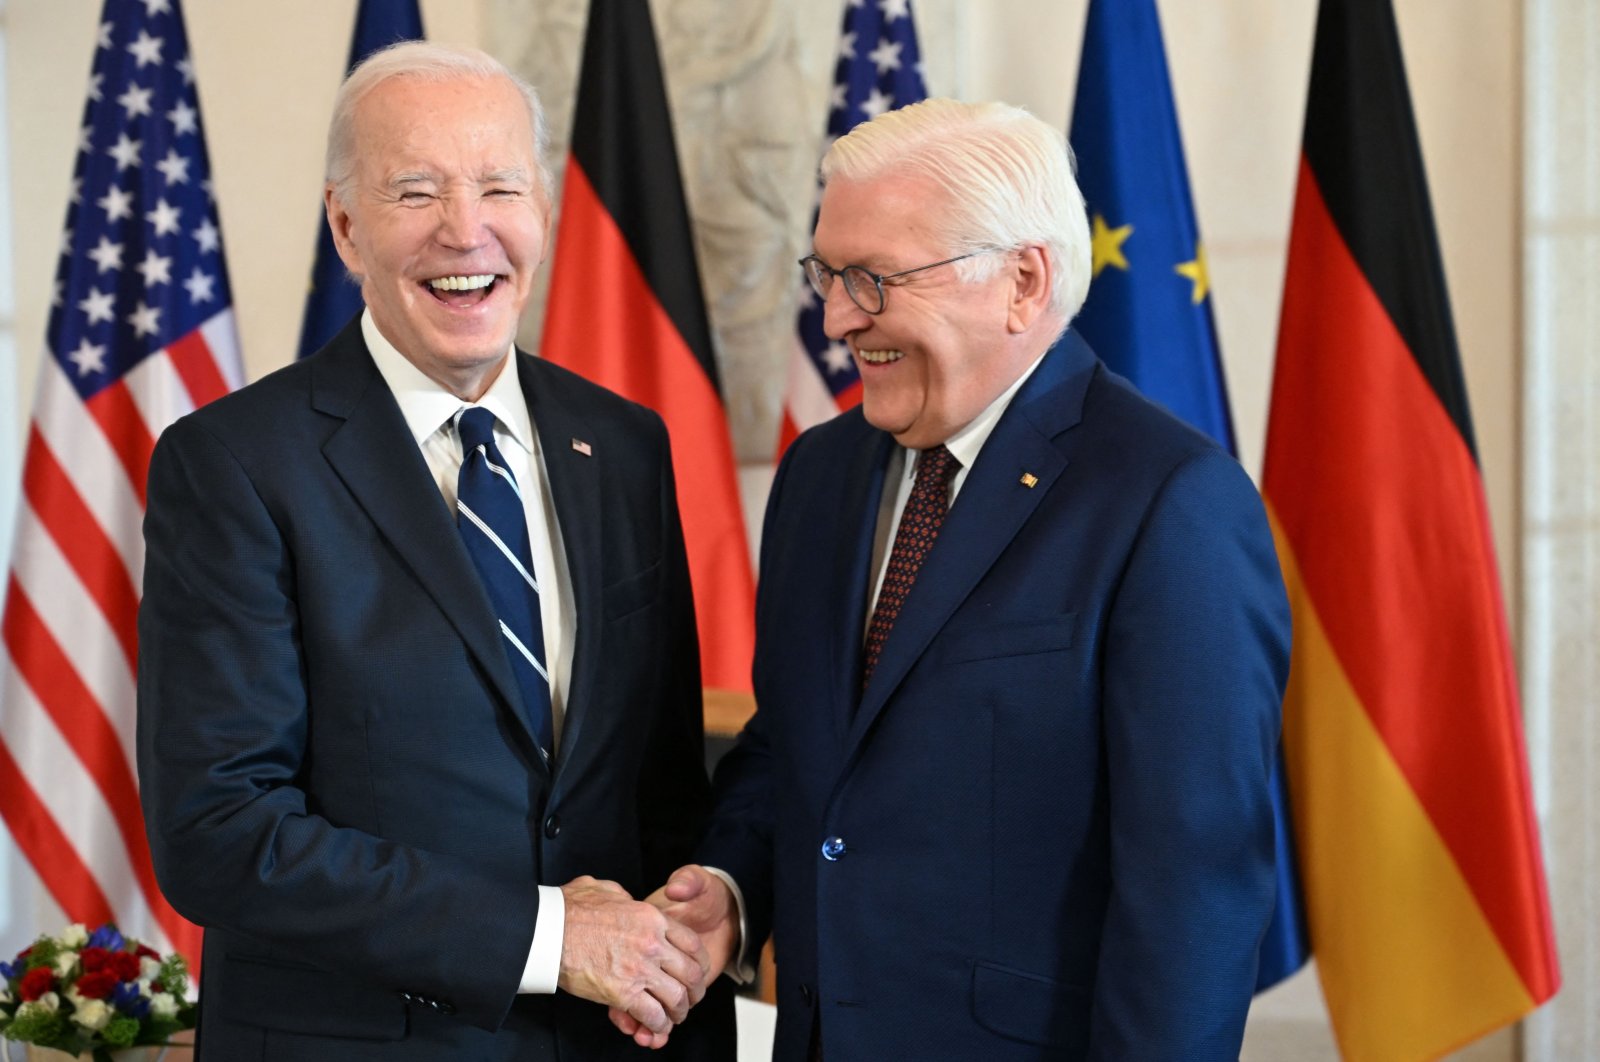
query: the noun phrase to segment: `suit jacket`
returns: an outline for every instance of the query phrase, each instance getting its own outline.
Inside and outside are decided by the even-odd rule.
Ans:
[[[552,772],[537,753],[484,588],[397,404],[352,323],[321,352],[182,418],[163,434],[151,461],[140,629],[138,759],[147,830],[161,887],[178,911],[206,928],[200,1001],[202,1057],[208,1062],[603,1058],[645,1056],[606,1022],[603,1008],[570,996],[517,996],[538,910],[537,884],[559,885],[582,873],[615,880],[640,896],[689,856],[708,807],[694,618],[665,431],[655,414],[518,351],[520,380],[542,446],[570,570],[578,624],[562,742]],[[731,998],[720,995],[674,1038],[676,1051],[732,1057]]]
[[[852,411],[804,435],[790,448],[772,487],[762,546],[755,681],[758,712],[716,772],[717,808],[699,859],[729,871],[745,892],[752,941],[775,934],[779,1011],[775,1059],[802,1060],[816,1020],[829,1059],[1235,1059],[1273,900],[1273,822],[1268,787],[1288,658],[1289,614],[1262,505],[1247,476],[1229,456],[1133,391],[1074,336],[1041,363],[999,420],[945,519],[864,692],[860,685],[873,538],[892,440]]]

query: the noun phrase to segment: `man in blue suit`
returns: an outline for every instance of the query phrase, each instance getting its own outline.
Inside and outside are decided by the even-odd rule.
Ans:
[[[864,380],[863,406],[805,434],[789,449],[773,483],[762,542],[755,683],[758,711],[716,773],[717,808],[699,859],[738,886],[695,865],[676,871],[658,902],[705,933],[716,969],[732,951],[742,906],[745,954],[773,934],[778,968],[776,1059],[1200,1059],[1236,1059],[1273,897],[1273,822],[1268,786],[1288,660],[1289,615],[1263,507],[1246,474],[1228,455],[1114,377],[1076,336],[1053,345],[1083,301],[1091,277],[1088,226],[1062,134],[1016,108],[932,100],[878,116],[835,143],[821,165],[825,189],[807,269],[833,339],[848,345]]]
[[[663,1035],[701,995],[707,960],[696,934],[634,898],[690,856],[708,810],[694,618],[665,428],[654,414],[513,348],[514,329],[544,255],[550,205],[540,109],[531,89],[481,52],[413,42],[371,57],[341,87],[329,141],[326,208],[340,256],[361,282],[365,311],[319,353],[178,421],[161,439],[151,464],[140,632],[138,758],[148,833],[161,886],[177,910],[205,927],[198,1048],[203,1062],[498,1062],[643,1056],[605,1022],[609,1003]],[[687,1057],[732,1058],[731,997],[722,996],[672,1038]]]

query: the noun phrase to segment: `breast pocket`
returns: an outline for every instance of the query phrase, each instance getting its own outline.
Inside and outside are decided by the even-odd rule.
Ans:
[[[944,655],[947,662],[952,663],[1040,654],[1067,649],[1073,645],[1077,613],[1065,613],[1048,619],[975,625],[950,632],[946,637]]]

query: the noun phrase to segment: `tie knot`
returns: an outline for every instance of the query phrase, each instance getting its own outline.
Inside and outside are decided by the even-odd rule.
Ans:
[[[458,426],[464,456],[485,444],[493,446],[493,428],[496,418],[491,411],[482,407],[475,406],[465,408],[460,415]]]
[[[919,483],[925,481],[931,484],[942,484],[948,486],[960,466],[959,462],[943,443],[921,451],[920,450],[916,473],[916,478]]]

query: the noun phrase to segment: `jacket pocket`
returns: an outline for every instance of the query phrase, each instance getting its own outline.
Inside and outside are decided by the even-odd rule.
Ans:
[[[1044,653],[1069,648],[1073,645],[1076,613],[1066,613],[1047,620],[989,624],[950,631],[946,636],[945,657],[951,663],[975,660]]]
[[[979,961],[974,967],[972,1004],[975,1020],[986,1029],[1008,1038],[1028,1043],[1066,1049],[1065,1057],[1080,1057],[1088,1050],[1088,992],[1047,977]]]
[[[223,1016],[230,1022],[310,1035],[393,1041],[405,1038],[407,1031],[406,1005],[395,992],[353,980],[350,976],[304,966],[294,966],[226,955],[222,960],[221,1000]]]

